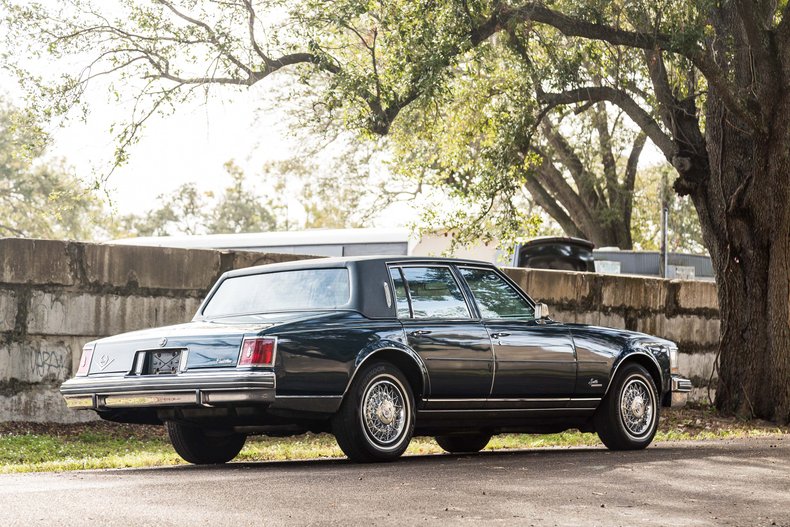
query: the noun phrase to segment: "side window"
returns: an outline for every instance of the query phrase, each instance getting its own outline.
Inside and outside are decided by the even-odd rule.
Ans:
[[[407,294],[400,268],[390,268],[390,274],[394,285],[396,301],[397,318],[409,318],[411,316]]]
[[[471,268],[461,268],[460,271],[467,283],[475,298],[483,318],[490,319],[534,319],[534,308],[509,284],[495,272],[490,270]]]
[[[402,270],[411,299],[414,318],[472,318],[461,290],[450,269],[446,267],[404,267]]]

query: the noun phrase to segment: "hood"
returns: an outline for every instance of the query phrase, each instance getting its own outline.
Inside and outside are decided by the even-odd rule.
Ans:
[[[575,338],[591,338],[604,339],[612,343],[623,347],[643,344],[657,344],[670,347],[675,346],[672,341],[640,332],[622,329],[598,326],[579,324],[565,324],[569,329]]]

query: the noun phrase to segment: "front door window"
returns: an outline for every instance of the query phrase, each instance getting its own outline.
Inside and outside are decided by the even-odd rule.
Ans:
[[[503,319],[534,320],[534,308],[509,284],[492,270],[473,268],[461,268],[460,272],[470,288],[480,310],[483,319]]]

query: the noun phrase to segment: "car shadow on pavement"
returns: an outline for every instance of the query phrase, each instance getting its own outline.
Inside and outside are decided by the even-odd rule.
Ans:
[[[784,438],[767,439],[746,442],[727,440],[667,443],[653,445],[646,450],[626,451],[611,451],[601,447],[575,447],[485,451],[472,454],[445,454],[406,455],[390,463],[355,464],[344,458],[328,458],[300,460],[245,462],[233,462],[223,465],[186,465],[133,469],[148,473],[182,471],[202,471],[209,472],[241,470],[259,470],[272,471],[340,469],[359,470],[368,467],[393,467],[407,466],[412,469],[424,466],[428,471],[437,465],[443,465],[449,462],[459,464],[500,462],[511,465],[515,463],[580,463],[605,466],[614,465],[635,465],[666,461],[697,460],[704,458],[732,454],[733,449],[746,452],[752,451],[755,441],[767,449]],[[741,463],[749,460],[739,457]],[[116,472],[128,472],[127,468]]]

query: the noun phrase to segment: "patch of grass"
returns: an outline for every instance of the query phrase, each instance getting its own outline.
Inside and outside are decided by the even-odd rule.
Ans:
[[[52,471],[97,468],[115,468],[172,464],[178,460],[170,445],[162,439],[148,439],[140,440],[133,438],[123,439],[100,433],[86,433],[75,436],[61,436],[34,434],[8,435],[0,436],[0,473],[38,471]]]
[[[185,464],[172,449],[162,427],[123,425],[102,422],[77,425],[41,425],[17,423],[0,424],[0,473],[163,466]],[[691,407],[677,410],[664,411],[655,441],[704,440],[756,437],[790,433],[790,429],[761,421],[746,421],[718,416],[710,407]],[[237,461],[262,461],[308,459],[342,457],[342,453],[331,434],[306,434],[290,438],[251,437],[238,457]],[[501,450],[549,447],[576,447],[601,445],[597,435],[575,431],[543,435],[507,434],[494,437],[485,450]],[[412,440],[406,455],[438,454],[443,450],[430,438],[418,437]]]

